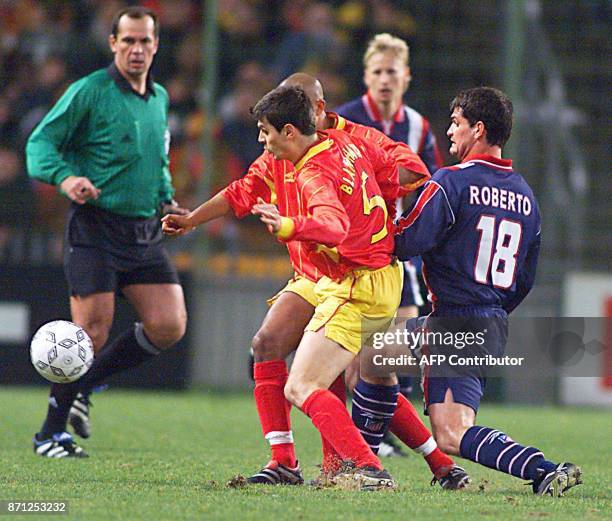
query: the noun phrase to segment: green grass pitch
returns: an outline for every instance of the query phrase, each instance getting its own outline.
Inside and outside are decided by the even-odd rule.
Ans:
[[[490,519],[609,519],[612,505],[609,482],[612,450],[612,413],[600,410],[496,406],[484,403],[478,422],[504,430],[514,438],[541,448],[552,459],[568,459],[582,466],[585,483],[559,499],[534,497],[520,480],[462,461],[474,480],[469,490],[451,493],[429,485],[431,475],[422,458],[411,453],[408,458],[383,460],[400,485],[396,492],[365,492],[311,489],[307,487],[265,487],[229,488],[225,483],[236,474],[248,475],[266,463],[269,449],[263,440],[251,395],[225,395],[200,392],[180,393],[125,392],[114,389],[94,397],[92,438],[82,443],[92,456],[85,460],[47,460],[33,455],[30,440],[42,420],[46,405],[46,389],[0,388],[0,500],[69,500],[70,513],[54,519],[144,520],[215,519],[343,520]],[[295,410],[293,416],[298,455],[307,479],[316,477],[320,453],[319,436],[307,418]],[[52,519],[47,516],[26,516],[37,519]]]

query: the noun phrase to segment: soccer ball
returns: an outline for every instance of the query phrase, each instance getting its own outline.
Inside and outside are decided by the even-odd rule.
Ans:
[[[74,382],[86,373],[93,362],[94,356],[93,343],[83,328],[71,322],[63,320],[55,320],[40,327],[33,337],[30,346],[30,354],[32,363],[39,374],[51,382],[60,383],[67,383]]]

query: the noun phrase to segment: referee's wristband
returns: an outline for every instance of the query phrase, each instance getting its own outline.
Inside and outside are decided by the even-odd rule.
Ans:
[[[276,233],[277,237],[282,240],[289,240],[293,236],[295,229],[295,223],[291,218],[282,216],[281,219],[281,225],[279,229]]]

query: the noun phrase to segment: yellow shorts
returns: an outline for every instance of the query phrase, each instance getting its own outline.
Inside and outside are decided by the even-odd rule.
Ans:
[[[297,294],[314,307],[316,307],[318,302],[315,292],[316,283],[304,277],[296,275],[293,279],[290,279],[284,288],[271,298],[267,300],[268,305],[272,306],[281,295],[286,292],[291,292]]]
[[[352,272],[338,283],[324,276],[315,286],[315,292],[318,302],[313,317],[306,327],[306,331],[317,331],[324,327],[326,337],[336,342],[349,351],[356,354],[373,333],[387,327],[397,311],[400,302],[403,278],[403,270],[400,263],[394,262],[387,266],[376,270],[363,268]]]

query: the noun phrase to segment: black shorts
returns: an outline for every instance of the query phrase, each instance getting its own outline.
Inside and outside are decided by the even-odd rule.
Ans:
[[[85,296],[101,292],[113,292],[131,284],[148,284],[179,283],[178,274],[162,244],[161,224],[158,217],[144,218],[134,218],[121,216],[89,205],[78,205],[73,203],[70,208],[65,232],[64,251],[64,269],[71,295]]]

